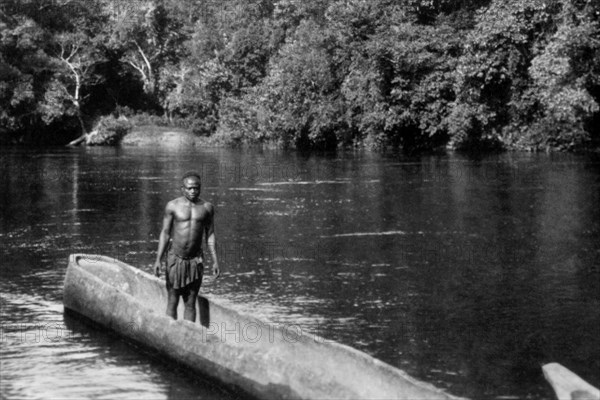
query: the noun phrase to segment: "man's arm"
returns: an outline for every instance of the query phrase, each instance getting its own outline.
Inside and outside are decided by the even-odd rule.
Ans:
[[[159,242],[158,246],[157,255],[154,265],[154,272],[156,276],[160,276],[161,262],[168,243],[170,239],[171,230],[173,219],[173,211],[171,208],[169,203],[165,208],[165,215],[164,213],[162,228],[159,237]]]
[[[216,247],[216,238],[214,230],[214,206],[210,205],[208,210],[209,212],[210,218],[205,230],[205,234],[207,242],[207,245],[213,261],[213,265],[212,268],[215,279],[220,276],[220,271],[217,254]]]

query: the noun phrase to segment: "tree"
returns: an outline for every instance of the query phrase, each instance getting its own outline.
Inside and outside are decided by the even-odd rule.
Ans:
[[[269,60],[268,33],[265,25],[258,22],[235,32],[231,40],[225,48],[222,55],[223,63],[231,72],[232,80],[232,89],[236,95],[241,94],[242,90],[255,85],[259,83],[265,75],[267,66]]]
[[[149,1],[136,2],[137,8],[133,10],[127,7],[119,8],[113,19],[112,33],[113,43],[123,46],[123,61],[138,73],[143,83],[144,90],[147,94],[160,96],[164,94],[165,90],[159,86],[159,78],[163,67],[169,63],[176,64],[182,55],[185,37],[181,31],[182,23],[170,17],[168,10],[161,1]]]
[[[41,49],[46,39],[44,32],[33,20],[20,16],[9,16],[0,11],[0,101],[2,105],[0,109],[0,134],[7,135],[12,133],[29,131],[37,122],[36,108],[41,94],[37,88],[40,82],[44,82],[48,74],[47,71],[50,67],[50,59]]]
[[[3,14],[1,30],[3,40],[1,42],[3,63],[8,65],[13,87],[11,99],[7,99],[12,106],[3,112],[4,118],[11,131],[25,133],[32,131],[44,131],[52,125],[69,125],[66,121],[72,118],[77,118],[81,129],[85,132],[85,125],[82,117],[83,93],[93,75],[92,71],[100,59],[95,43],[98,39],[91,40],[92,35],[97,37],[99,23],[94,3],[83,5],[78,1],[73,0],[57,2],[38,0],[25,3],[7,2],[5,10],[9,10],[13,15]]]
[[[82,92],[84,85],[97,84],[101,78],[94,73],[94,67],[104,59],[91,39],[81,32],[75,33],[61,33],[55,39],[57,47],[57,52],[55,56],[57,60],[57,71],[49,86],[45,96],[47,102],[43,105],[45,122],[50,123],[55,118],[64,115],[75,115],[80,123],[82,134],[79,138],[72,141],[68,145],[75,145],[86,139],[88,135],[82,114]]]
[[[438,27],[417,26],[413,23],[400,21],[394,25],[380,29],[378,34],[371,37],[365,48],[365,55],[355,57],[342,88],[342,92],[346,100],[351,125],[368,137],[370,142],[383,145],[388,144],[399,145],[408,150],[413,150],[418,147],[430,147],[445,142],[447,131],[444,118],[449,114],[451,102],[455,99],[452,84],[452,72],[455,67],[456,59],[453,55],[460,49],[460,35],[450,27],[442,25]]]
[[[173,69],[165,68],[165,79],[170,79],[170,84],[173,88],[166,97],[165,110],[171,119],[175,116],[182,117],[189,121],[189,125],[195,133],[206,135],[212,134],[216,128],[219,117],[219,103],[224,94],[230,90],[231,78],[227,69],[216,60],[212,60],[196,67],[186,63],[181,63]]]
[[[459,61],[455,76],[455,90],[457,97],[448,120],[449,131],[452,137],[452,144],[457,147],[496,142],[503,140],[502,130],[510,123],[518,109],[514,107],[529,83],[528,68],[538,43],[552,26],[553,16],[556,12],[556,1],[537,0],[533,1],[515,0],[504,1],[494,0],[489,6],[481,11],[477,17],[477,24],[467,37],[464,52]]]
[[[527,134],[516,140],[540,147],[557,147],[572,148],[582,145],[591,138],[586,129],[586,124],[599,109],[598,102],[589,91],[600,84],[600,27],[597,20],[592,20],[586,9],[580,10],[566,1],[557,19],[558,27],[542,50],[532,61],[528,71],[533,81],[531,86],[525,94],[527,98],[536,98],[538,120],[532,123]]]
[[[337,134],[343,134],[344,128],[339,99],[339,83],[333,70],[335,39],[327,29],[319,26],[314,21],[303,21],[283,47],[278,56],[271,64],[269,74],[265,79],[258,94],[264,101],[265,111],[269,116],[263,129],[267,132],[266,136],[272,139],[279,139],[285,145],[292,144],[299,147],[330,147],[337,144]]]
[[[470,33],[456,73],[456,85],[457,99],[448,120],[452,141],[458,146],[493,141],[524,148],[574,147],[586,141],[589,135],[585,130],[586,124],[598,111],[597,98],[593,94],[598,81],[598,7],[589,2],[566,0],[540,0],[532,1],[512,0],[508,1],[494,1],[478,16],[476,28]]]

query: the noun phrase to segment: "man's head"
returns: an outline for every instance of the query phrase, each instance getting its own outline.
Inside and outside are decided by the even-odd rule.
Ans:
[[[197,200],[200,194],[201,182],[200,176],[195,172],[188,172],[183,175],[182,180],[182,191],[184,195],[188,200],[193,201]]]

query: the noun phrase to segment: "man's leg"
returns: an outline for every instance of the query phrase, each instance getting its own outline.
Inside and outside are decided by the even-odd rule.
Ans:
[[[177,258],[170,253],[167,253],[167,263],[165,273],[165,281],[167,292],[167,307],[166,314],[172,318],[176,320],[177,318],[177,308],[178,306],[180,293],[179,290],[173,288],[173,284],[170,279],[170,275],[172,268],[177,268]]]
[[[182,295],[185,306],[184,319],[190,321],[195,322],[196,316],[196,304],[199,291],[201,284],[201,280],[192,283],[187,286],[185,291]]]
[[[174,319],[177,319],[177,308],[179,301],[179,295],[176,290],[172,288],[167,289],[168,293],[167,314],[169,316]]]

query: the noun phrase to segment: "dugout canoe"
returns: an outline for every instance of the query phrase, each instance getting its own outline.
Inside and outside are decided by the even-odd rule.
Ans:
[[[558,400],[600,400],[600,391],[570,370],[558,363],[550,363],[544,365],[542,368],[545,378],[552,387]]]
[[[199,297],[200,311],[195,322],[171,319],[165,315],[167,294],[163,280],[112,258],[95,255],[75,254],[70,256],[65,279],[63,300],[65,308],[89,319],[149,348],[156,350],[204,375],[240,389],[258,398],[317,399],[459,399],[431,385],[413,378],[404,372],[351,347],[329,341],[317,336],[275,326],[236,311],[235,306],[210,297]],[[183,315],[181,307],[177,315]]]

